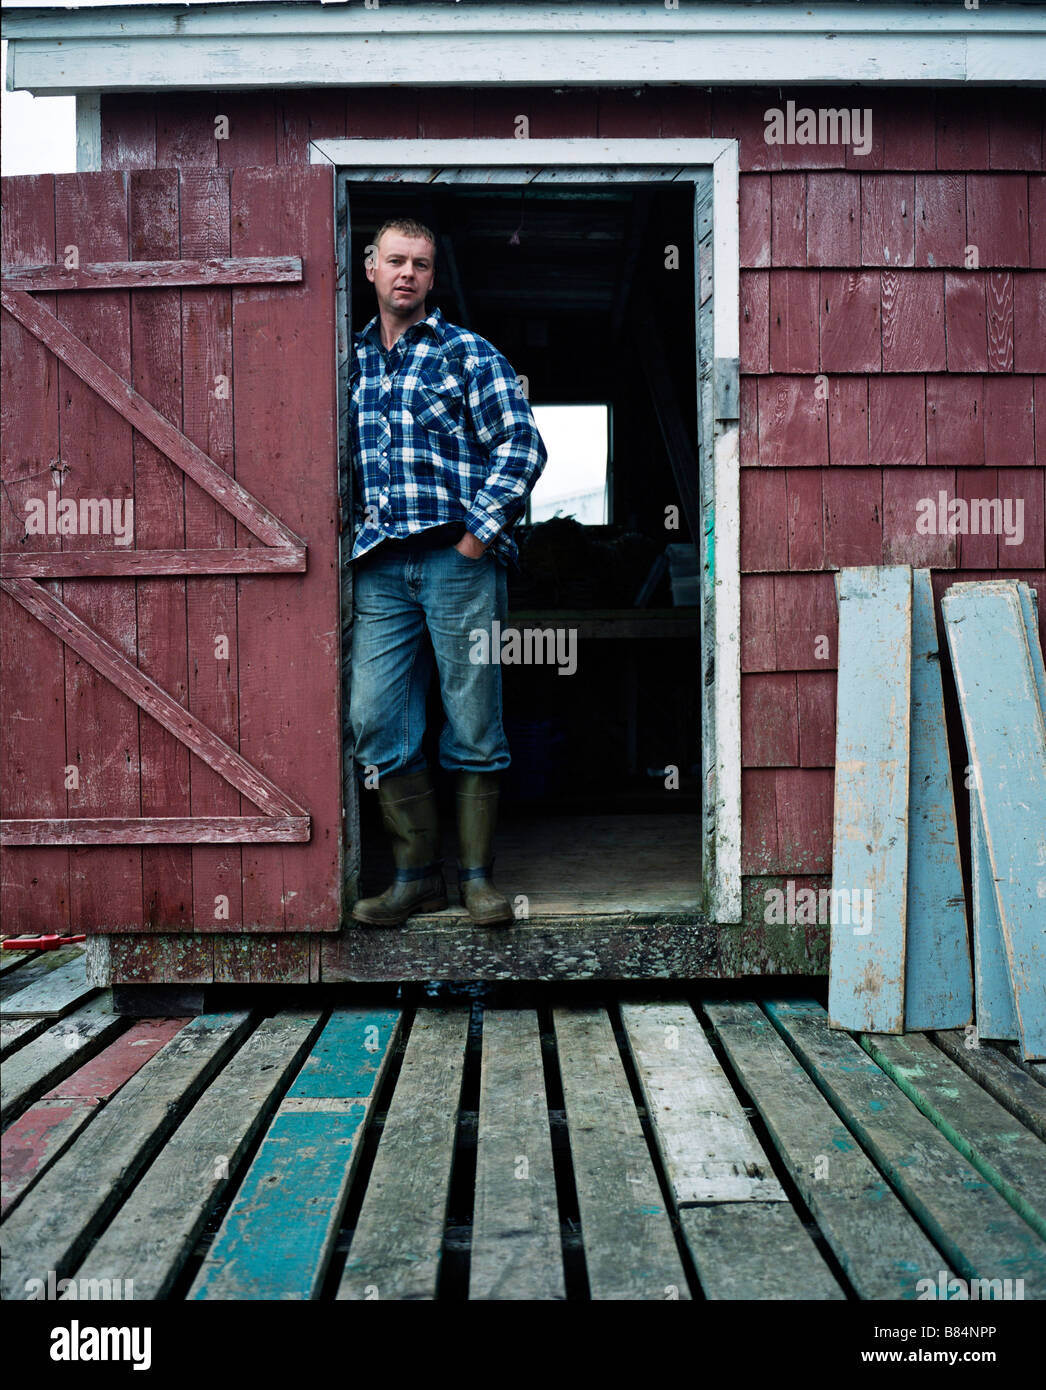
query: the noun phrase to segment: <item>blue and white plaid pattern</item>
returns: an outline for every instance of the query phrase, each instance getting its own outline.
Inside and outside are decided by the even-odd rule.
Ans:
[[[385,354],[377,316],[354,338],[355,360],[349,359],[349,433],[355,477],[353,561],[388,537],[402,538],[432,526],[460,521],[503,562],[517,561],[517,546],[506,530],[525,512],[526,500],[548,458],[530,408],[507,361],[486,339],[447,322],[437,307],[428,317],[411,326]]]

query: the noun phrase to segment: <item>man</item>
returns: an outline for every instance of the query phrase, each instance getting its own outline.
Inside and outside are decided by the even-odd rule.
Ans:
[[[470,631],[507,621],[507,566],[518,555],[510,533],[548,456],[510,364],[488,341],[427,311],[426,298],[434,283],[436,246],[432,231],[414,220],[396,219],[382,225],[368,250],[366,273],[376,292],[379,312],[355,338],[349,378],[349,422],[355,481],[354,612],[350,713],[357,764],[365,780],[376,776],[383,823],[392,840],[395,880],[381,895],[356,902],[352,916],[366,925],[399,925],[411,914],[447,906],[434,793],[422,749],[426,696],[435,659],[446,718],[439,745],[440,765],[457,773],[458,887],[472,921],[487,926],[513,921],[511,906],[492,881],[492,864],[500,775],[511,759],[502,725],[500,664],[470,662]]]

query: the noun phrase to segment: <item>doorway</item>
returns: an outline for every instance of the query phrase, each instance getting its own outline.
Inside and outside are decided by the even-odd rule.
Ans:
[[[397,215],[417,217],[435,230],[438,240],[436,287],[429,306],[494,342],[520,376],[551,455],[527,516],[514,528],[522,569],[509,575],[510,626],[568,632],[576,645],[576,667],[568,679],[550,665],[506,665],[502,671],[505,722],[514,764],[504,776],[497,850],[497,882],[529,919],[579,922],[624,915],[631,921],[708,920],[710,868],[701,851],[716,817],[707,796],[709,763],[706,661],[713,611],[708,599],[699,483],[712,449],[711,294],[701,284],[711,268],[699,254],[699,180],[667,180],[660,169],[647,179],[569,179],[551,188],[532,176],[431,180],[410,169],[393,181],[359,168],[339,168],[336,179],[342,304],[347,342],[373,315],[373,291],[363,274],[363,250],[382,221]],[[379,892],[391,866],[373,798],[358,796],[349,746],[345,747],[350,894]],[[435,746],[443,716],[435,680],[430,695],[426,747],[445,809],[444,854],[452,877],[455,843],[449,781],[438,767]],[[351,573],[343,591],[345,658],[351,618]],[[343,456],[343,492],[347,503],[353,479]],[[700,172],[710,207],[711,170]],[[453,906],[433,919],[464,915]]]

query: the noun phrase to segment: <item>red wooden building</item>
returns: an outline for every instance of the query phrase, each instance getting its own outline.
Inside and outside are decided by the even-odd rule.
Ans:
[[[1000,571],[1033,584],[1046,606],[1046,184],[1043,111],[1046,17],[1035,6],[594,4],[555,7],[503,4],[224,5],[6,11],[9,86],[77,97],[79,173],[4,180],[3,930],[88,931],[97,981],[121,984],[387,979],[696,977],[824,972],[829,926],[775,926],[764,919],[768,888],[829,884],[832,846],[836,604],[832,573],[843,566],[903,563],[932,568],[935,589]],[[453,910],[386,934],[342,926],[362,879],[380,878],[380,850],[341,742],[352,575],[338,566],[349,476],[340,410],[349,335],[373,314],[360,266],[370,232],[395,212],[420,216],[440,234],[436,303],[502,348],[538,405],[603,403],[611,423],[608,524],[582,536],[584,572],[571,578],[532,527],[515,615],[576,630],[580,657],[573,683],[522,670],[505,675],[519,776],[508,796],[503,881],[522,907],[511,931],[475,931]],[[957,499],[1000,499],[1021,522],[1005,533],[925,526],[928,507]],[[696,590],[648,565],[668,543],[696,548]],[[951,753],[960,803],[967,756],[946,677]],[[634,555],[651,583],[627,588]]]

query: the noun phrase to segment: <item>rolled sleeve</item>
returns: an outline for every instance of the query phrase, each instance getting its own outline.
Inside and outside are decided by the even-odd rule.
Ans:
[[[466,527],[484,544],[489,544],[500,531],[513,524],[525,511],[527,499],[547,463],[547,452],[529,404],[521,392],[510,364],[499,354],[495,354],[479,365],[470,378],[466,399],[475,437],[488,451],[490,469],[484,483],[473,499],[465,520]]]

